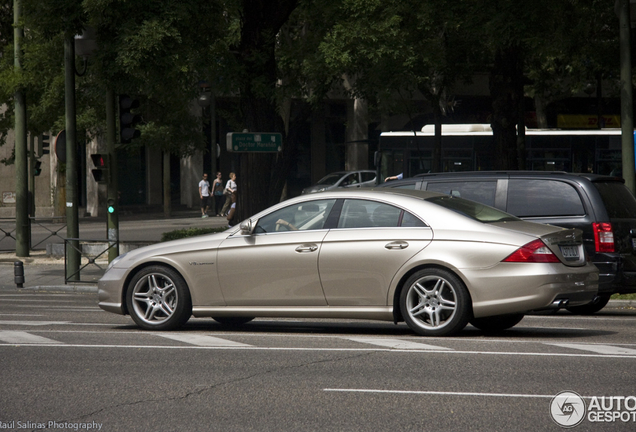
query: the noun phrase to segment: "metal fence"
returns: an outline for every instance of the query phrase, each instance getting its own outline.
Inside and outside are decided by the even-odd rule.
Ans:
[[[29,218],[30,223],[29,236],[29,250],[46,249],[46,242],[52,238],[60,239],[60,243],[65,240],[65,236],[59,233],[65,234],[67,224],[66,217],[30,217]],[[0,218],[0,252],[16,251],[16,233],[17,227],[15,218]]]
[[[102,240],[104,239],[91,240],[75,238],[65,238],[64,243],[65,271],[65,283],[96,283],[104,273],[108,264],[108,251],[112,248],[119,246],[119,241]],[[79,268],[75,271],[69,274],[68,263],[69,251],[75,251],[79,252],[80,258]]]
[[[63,241],[66,239],[58,233],[64,229],[65,230],[67,226],[66,217],[49,217],[43,218],[33,217],[29,217],[31,224],[31,233],[29,241],[30,250],[34,250],[39,246],[44,244],[44,248],[46,247],[45,242],[51,238],[56,237]],[[33,228],[36,227],[41,227],[45,232],[45,238],[34,244],[34,239]]]
[[[0,218],[0,251],[12,251],[16,249],[16,222],[15,218]]]

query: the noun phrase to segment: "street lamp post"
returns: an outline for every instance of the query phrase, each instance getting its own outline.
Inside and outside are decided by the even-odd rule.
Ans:
[[[76,124],[75,85],[75,60],[74,37],[73,33],[66,33],[64,41],[65,90],[66,148],[66,203],[67,239],[79,239],[78,203],[78,178],[77,155]],[[66,266],[69,281],[79,281],[80,256],[79,240],[70,240]]]

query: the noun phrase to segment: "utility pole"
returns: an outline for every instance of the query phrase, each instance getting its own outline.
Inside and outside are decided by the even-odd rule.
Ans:
[[[67,238],[79,239],[78,205],[78,183],[77,160],[76,119],[75,92],[75,68],[74,35],[69,32],[65,35],[64,44],[65,91],[66,145],[66,204]],[[78,281],[79,277],[80,259],[79,240],[72,240],[69,244],[66,267],[69,280]]]
[[[119,233],[118,212],[119,208],[118,191],[117,164],[116,141],[116,111],[115,96],[113,91],[110,88],[107,92],[106,107],[107,133],[108,164],[107,187],[107,211],[108,223],[107,228],[108,240],[115,243],[109,245],[108,253],[109,263],[119,255]]]
[[[29,199],[28,194],[28,168],[27,145],[26,110],[25,92],[23,88],[18,88],[14,94],[15,134],[15,162],[16,184],[16,257],[29,257],[29,238],[28,233],[29,229],[28,206]],[[22,43],[24,32],[21,21],[21,0],[14,0],[13,4],[14,8],[14,66],[16,73],[20,74],[22,70]]]
[[[634,133],[632,76],[631,43],[630,0],[617,0],[616,5],[616,11],[619,17],[620,29],[620,83],[621,105],[622,159],[622,175],[625,180],[626,186],[634,193],[636,192],[635,177]]]

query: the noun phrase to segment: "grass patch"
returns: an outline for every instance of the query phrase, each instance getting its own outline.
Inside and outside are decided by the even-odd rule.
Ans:
[[[631,293],[629,294],[621,294],[623,295],[616,294],[612,295],[611,299],[616,300],[636,300],[636,293]]]
[[[214,228],[190,228],[171,231],[163,233],[161,239],[162,242],[167,241],[185,238],[214,233],[222,232],[228,229],[226,227],[218,227]]]

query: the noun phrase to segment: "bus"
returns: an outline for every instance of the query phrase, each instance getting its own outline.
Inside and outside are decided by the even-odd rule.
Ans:
[[[525,133],[526,161],[526,168],[530,170],[578,172],[610,175],[620,175],[622,168],[622,155],[621,129],[615,128],[587,130],[527,129]],[[417,174],[431,172],[435,131],[434,125],[426,125],[419,131],[383,132],[380,136],[375,162],[378,182],[382,183],[386,177],[402,174],[406,178]],[[441,166],[443,172],[492,170],[494,157],[493,152],[493,133],[490,124],[443,124],[442,131]]]

